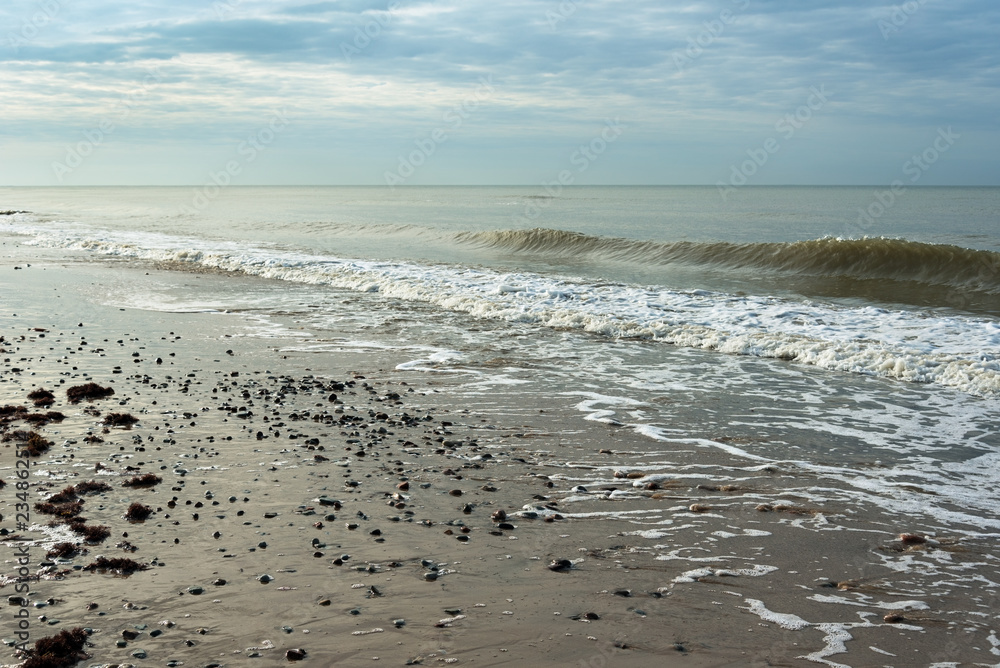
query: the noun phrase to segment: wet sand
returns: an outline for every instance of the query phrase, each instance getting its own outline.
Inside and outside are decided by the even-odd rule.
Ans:
[[[826,661],[851,665],[907,665],[990,659],[996,644],[986,638],[997,608],[990,584],[995,558],[974,541],[902,542],[899,533],[921,531],[873,511],[869,516],[784,495],[791,474],[715,450],[674,448],[672,468],[647,464],[664,446],[610,425],[585,421],[563,401],[498,394],[469,400],[454,377],[395,368],[402,361],[386,354],[306,353],[286,350],[287,340],[250,336],[240,314],[158,312],[102,306],[82,298],[130,281],[157,281],[157,271],[130,265],[65,265],[7,242],[0,277],[4,291],[0,406],[33,406],[28,394],[42,387],[53,392],[55,403],[37,410],[62,412],[65,418],[36,429],[53,447],[31,461],[31,506],[72,485],[91,480],[109,483],[111,491],[81,497],[86,524],[110,527],[109,538],[90,544],[32,507],[30,530],[15,527],[14,440],[4,443],[0,505],[3,510],[4,596],[14,595],[17,548],[30,551],[30,642],[76,626],[90,629],[87,665],[285,665],[303,649],[302,664],[642,666],[806,665]],[[886,568],[884,554],[981,565],[965,599],[914,590],[915,576]],[[84,569],[100,556],[129,558],[148,567],[127,577]],[[70,404],[66,389],[89,382],[115,389],[110,397]],[[733,472],[729,483],[690,475],[708,460]],[[46,559],[46,551],[68,540],[86,551],[69,559]],[[127,428],[104,425],[109,413],[132,414],[139,422]],[[150,489],[122,486],[140,473],[163,478]],[[141,523],[122,519],[133,502],[154,511]],[[642,523],[649,510],[672,513],[669,527]],[[4,615],[2,637],[13,638],[12,615]],[[31,428],[15,418],[3,433]],[[953,614],[979,607],[982,615]]]

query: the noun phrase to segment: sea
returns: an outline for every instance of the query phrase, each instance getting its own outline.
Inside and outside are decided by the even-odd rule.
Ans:
[[[355,187],[211,187],[0,188],[0,231],[26,244],[72,253],[75,262],[125,261],[221,278],[210,283],[142,284],[93,294],[92,299],[124,308],[244,314],[255,335],[285,337],[287,349],[382,351],[401,360],[399,368],[449,376],[471,396],[531,405],[539,398],[565,406],[580,418],[634,431],[665,450],[692,443],[759,465],[773,463],[839,483],[833,495],[843,502],[921,518],[950,534],[1000,535],[1000,187],[747,187],[720,192],[716,187]],[[295,333],[278,322],[296,321]]]

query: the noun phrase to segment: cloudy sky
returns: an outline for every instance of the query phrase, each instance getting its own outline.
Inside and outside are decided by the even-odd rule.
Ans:
[[[237,184],[534,184],[568,175],[575,184],[713,184],[744,180],[750,184],[888,184],[897,179],[920,185],[1000,185],[1000,4],[993,0],[910,0],[896,4],[858,1],[711,0],[704,2],[625,0],[509,0],[505,2],[396,0],[114,0],[4,0],[0,13],[0,185],[201,184],[212,174]]]

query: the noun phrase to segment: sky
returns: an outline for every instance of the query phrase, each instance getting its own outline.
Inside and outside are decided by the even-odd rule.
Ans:
[[[662,185],[1000,185],[1000,4],[993,0],[909,0],[897,4],[851,1],[714,0],[702,2],[592,0],[426,1],[416,0],[215,0],[6,0],[0,7],[0,185],[364,185]]]

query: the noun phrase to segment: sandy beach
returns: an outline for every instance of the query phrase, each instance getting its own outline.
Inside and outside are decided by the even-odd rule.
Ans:
[[[18,644],[16,612],[28,610],[27,647],[62,630],[86,629],[83,665],[369,665],[551,665],[555,666],[908,665],[992,660],[999,642],[989,629],[996,610],[997,561],[986,541],[950,536],[927,537],[926,527],[831,502],[821,505],[782,491],[803,484],[801,474],[699,446],[671,448],[608,423],[580,420],[578,410],[561,398],[468,392],[459,376],[402,368],[390,354],[296,352],[292,317],[282,337],[249,335],[244,314],[176,313],[104,306],[85,295],[112,294],[116,285],[214,280],[121,262],[100,269],[62,261],[6,240],[0,276],[4,299],[2,318],[3,489],[3,639]],[[27,493],[30,521],[18,526],[15,459],[30,431],[52,446],[31,459]],[[78,521],[37,510],[54,495],[91,480],[109,485],[108,491],[76,494]],[[894,564],[936,562],[968,586],[937,591],[938,573]],[[71,403],[66,390],[90,383],[114,390],[108,397]],[[127,576],[100,568],[100,558],[132,560],[139,570]],[[28,554],[28,593],[18,595],[17,556]],[[107,526],[109,537],[90,542],[72,526]],[[34,426],[23,416],[52,411],[63,418]],[[670,524],[643,522],[650,510],[669,510]],[[150,509],[142,522],[123,519],[133,503]],[[715,434],[722,445],[767,434]],[[730,480],[698,474],[708,465],[730,471]],[[76,555],[45,556],[59,543],[70,543]],[[143,474],[161,479],[148,487],[124,485]],[[42,406],[28,397],[42,388],[54,396]],[[24,659],[9,645],[2,660],[11,666]],[[131,426],[115,426],[114,414],[135,417]],[[817,475],[813,486],[836,486]]]

